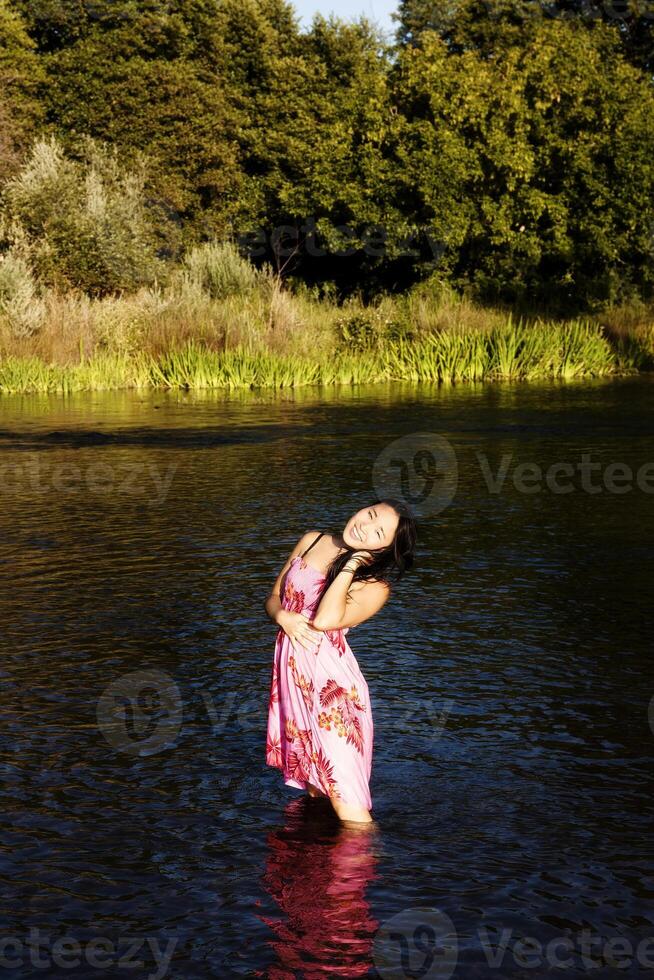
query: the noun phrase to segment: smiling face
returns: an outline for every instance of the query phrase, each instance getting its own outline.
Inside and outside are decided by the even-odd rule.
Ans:
[[[347,546],[356,550],[360,549],[371,551],[387,547],[393,540],[399,521],[399,517],[395,510],[387,504],[378,504],[363,508],[352,516],[345,526],[343,533],[343,538]]]

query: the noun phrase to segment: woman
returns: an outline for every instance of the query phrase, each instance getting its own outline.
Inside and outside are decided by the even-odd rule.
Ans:
[[[345,637],[349,629],[377,614],[389,597],[391,572],[396,583],[413,564],[416,540],[416,523],[407,505],[388,497],[361,509],[348,520],[342,532],[307,532],[298,542],[280,572],[265,603],[266,614],[279,626],[274,652],[268,713],[266,763],[281,768],[285,783],[307,791],[311,797],[327,796],[341,821],[371,822],[369,781],[372,761],[373,723],[367,684]]]

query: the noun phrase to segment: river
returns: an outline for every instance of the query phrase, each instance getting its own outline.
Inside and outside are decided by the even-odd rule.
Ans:
[[[654,573],[654,375],[577,382],[465,384],[447,387],[398,383],[346,388],[235,392],[110,392],[69,396],[2,396],[0,404],[2,706],[2,976],[177,977],[479,977],[642,976],[654,966],[654,864],[651,839],[654,750],[652,587]],[[265,729],[275,631],[262,606],[286,557],[305,530],[340,527],[379,490],[376,466],[390,449],[406,462],[420,520],[416,564],[378,615],[347,635],[370,689],[376,733],[371,785],[375,826],[366,832],[340,826],[323,804],[308,801],[265,764]],[[456,475],[445,498],[436,501],[412,471],[418,442],[429,458],[429,442],[449,448]]]

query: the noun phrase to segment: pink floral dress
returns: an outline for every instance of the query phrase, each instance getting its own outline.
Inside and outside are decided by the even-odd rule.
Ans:
[[[373,743],[373,721],[367,684],[345,636],[348,631],[348,627],[317,633],[319,641],[314,647],[300,647],[296,654],[288,636],[280,628],[277,635],[272,668],[267,727],[266,764],[281,768],[285,784],[305,790],[309,782],[331,798],[370,810],[372,805],[369,788]],[[311,615],[315,612],[325,576],[304,561],[304,555],[294,557],[283,581],[282,592],[282,608]]]

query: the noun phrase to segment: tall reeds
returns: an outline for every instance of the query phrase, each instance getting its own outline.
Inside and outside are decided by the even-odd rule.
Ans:
[[[64,293],[40,287],[25,262],[6,254],[0,261],[0,392],[71,391],[116,388],[284,388],[311,385],[356,384],[395,380],[451,384],[470,381],[569,379],[654,370],[654,316],[641,309],[637,322],[582,319],[567,321],[513,319],[512,314],[482,308],[464,299],[458,308],[449,290],[419,290],[400,297],[383,296],[370,307],[355,298],[340,306],[330,297],[318,297],[305,288],[285,288],[270,269],[253,270],[231,245],[211,243],[194,250],[167,283],[144,287],[133,293],[92,298],[78,290]]]
[[[383,349],[352,352],[340,350],[327,357],[275,353],[241,345],[229,350],[216,350],[194,339],[157,356],[143,352],[128,354],[100,352],[70,365],[47,364],[37,357],[7,357],[0,361],[0,392],[99,390],[109,388],[153,387],[194,389],[211,388],[285,388],[317,384],[354,384],[393,380],[444,383],[503,380],[569,379],[625,372],[600,327],[583,322],[567,324],[545,324],[538,327],[512,324],[486,332],[439,331],[411,341],[401,338],[389,342]]]

